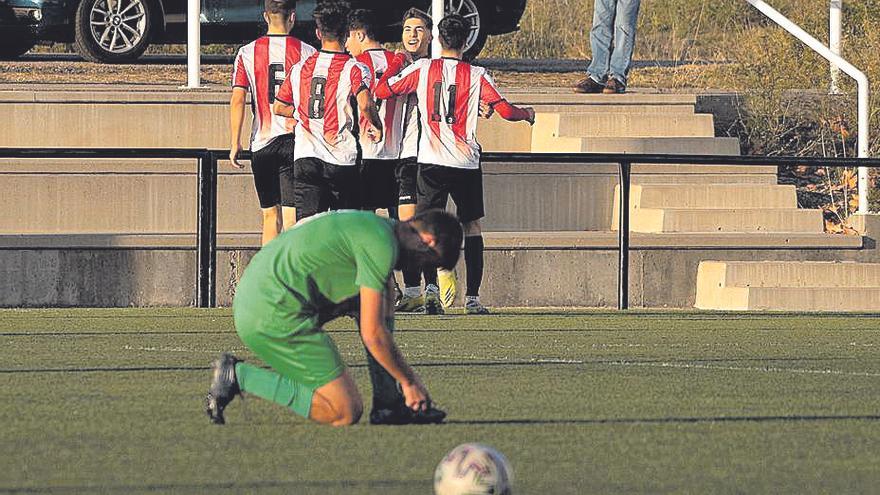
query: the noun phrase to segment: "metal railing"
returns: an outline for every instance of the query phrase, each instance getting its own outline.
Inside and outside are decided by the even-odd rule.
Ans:
[[[852,167],[865,167],[880,168],[880,159],[848,158],[824,158],[646,154],[562,153],[534,154],[524,153],[483,153],[482,163],[506,163],[581,164],[585,166],[617,164],[620,190],[619,199],[618,264],[618,309],[624,310],[629,308],[629,256],[630,252],[629,203],[632,169],[633,165],[729,165],[752,166],[815,166],[841,168]],[[229,150],[189,149],[159,149],[155,148],[133,149],[102,148],[84,149],[65,149],[43,148],[38,149],[0,148],[0,158],[35,159],[39,158],[62,159],[78,158],[161,159],[194,159],[198,162],[197,273],[196,306],[201,307],[216,307],[217,202],[217,181],[218,161],[228,158]],[[244,151],[240,157],[245,160],[250,159],[250,152]]]
[[[832,3],[832,32],[831,39],[832,49],[826,46],[779,12],[762,0],[745,0],[767,17],[801,41],[814,51],[851,77],[856,80],[858,91],[858,157],[863,158],[869,157],[869,116],[869,98],[870,94],[868,78],[865,74],[840,56],[834,49],[839,52],[839,30],[837,34],[838,39],[834,39],[835,22],[839,24],[840,2]],[[858,171],[859,213],[868,213],[867,193],[869,180],[867,167],[860,167]],[[832,81],[835,88],[838,82]]]

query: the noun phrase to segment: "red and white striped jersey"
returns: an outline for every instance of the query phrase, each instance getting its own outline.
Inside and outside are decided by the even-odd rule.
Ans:
[[[293,132],[294,120],[272,114],[272,108],[278,89],[292,66],[307,58],[316,52],[314,48],[294,37],[286,35],[266,35],[240,48],[237,54],[234,65],[232,86],[246,89],[250,92],[254,121],[252,127],[251,143],[250,150],[256,151],[266,146],[276,137]]]
[[[400,158],[405,159],[412,158],[417,159],[419,146],[420,132],[420,122],[418,108],[418,99],[415,94],[410,94],[407,99],[404,117],[404,134],[401,146]]]
[[[421,135],[418,148],[418,162],[467,169],[479,169],[480,157],[480,146],[476,138],[479,104],[480,100],[492,106],[503,100],[486,69],[452,58],[418,60],[387,81],[391,93],[397,95],[416,93],[418,98],[418,109],[421,126]],[[386,96],[381,90],[379,95]]]
[[[384,134],[383,140],[378,143],[374,143],[367,138],[365,133],[361,133],[360,142],[364,159],[372,159],[387,160],[400,158],[401,146],[403,138],[404,118],[407,96],[390,98],[386,100],[376,99],[379,116],[383,124]],[[388,68],[395,56],[393,52],[382,49],[371,49],[362,53],[357,60],[367,66],[374,80],[370,89],[373,93],[376,85]],[[362,114],[360,118],[361,130],[365,129],[369,124],[368,118]]]
[[[294,106],[296,120],[294,158],[316,158],[333,165],[354,165],[357,160],[358,150],[357,141],[354,134],[353,99],[360,91],[369,89],[372,81],[369,69],[345,53],[330,52],[322,50],[293,67],[280,89],[276,98],[284,103]]]

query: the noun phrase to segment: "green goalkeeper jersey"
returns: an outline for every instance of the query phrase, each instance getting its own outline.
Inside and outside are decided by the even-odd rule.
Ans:
[[[302,221],[266,245],[254,256],[239,283],[233,303],[236,319],[246,314],[250,322],[261,328],[284,329],[295,332],[301,327],[292,323],[297,320],[313,319],[333,306],[358,294],[362,286],[382,292],[396,262],[398,248],[393,229],[393,221],[368,212],[356,211],[337,211],[317,215]]]

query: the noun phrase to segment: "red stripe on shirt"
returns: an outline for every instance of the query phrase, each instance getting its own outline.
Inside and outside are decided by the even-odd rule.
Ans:
[[[269,84],[268,72],[269,60],[269,46],[270,40],[267,36],[256,40],[254,48],[254,62],[255,94],[257,113],[259,124],[260,133],[262,134],[270,128],[272,115],[268,100]]]
[[[440,122],[434,119],[435,114],[440,114],[442,119],[442,102],[439,109],[435,105],[437,96],[435,87],[439,84],[440,90],[440,97],[441,103],[443,98],[442,84],[443,80],[443,67],[444,61],[441,59],[436,59],[431,61],[428,73],[427,86],[428,97],[426,99],[427,118],[431,135],[440,141],[441,137]]]
[[[301,59],[301,47],[302,45],[300,41],[290,36],[286,38],[285,57],[285,70],[287,71]]]
[[[236,58],[236,66],[234,70],[233,77],[233,87],[239,87],[249,89],[250,83],[247,77],[247,73],[242,54],[239,52]]]
[[[332,146],[335,145],[339,129],[338,106],[337,98],[340,79],[343,76],[342,72],[350,57],[346,55],[334,55],[328,70],[327,84],[325,95],[324,138],[328,145]],[[348,94],[342,97],[347,98]]]
[[[451,128],[458,142],[466,142],[466,138],[468,117],[468,108],[470,99],[471,83],[471,66],[463,62],[458,62],[456,69],[456,83],[457,88],[454,115],[455,121]]]
[[[315,53],[305,62],[301,70],[299,80],[295,82],[299,85],[300,96],[298,108],[299,120],[305,131],[310,131],[309,108],[311,85],[313,75],[319,55]]]

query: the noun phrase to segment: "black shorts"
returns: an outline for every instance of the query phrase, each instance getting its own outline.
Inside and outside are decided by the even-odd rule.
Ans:
[[[419,166],[415,157],[401,159],[397,163],[396,176],[398,188],[398,204],[403,205],[408,204],[413,205],[417,204],[417,200],[418,188],[417,183]]]
[[[278,136],[262,149],[253,152],[251,163],[255,186],[261,208],[268,208],[279,205],[293,207],[294,203],[294,176],[293,163],[294,139],[293,134]]]
[[[429,164],[419,164],[418,181],[418,211],[436,208],[445,209],[450,194],[455,204],[459,220],[463,223],[474,221],[484,217],[484,209],[482,179],[482,169],[465,169]]]
[[[380,160],[364,159],[359,166],[361,182],[361,207],[371,210],[382,208],[388,209],[396,207],[398,202],[398,193],[397,180],[395,176],[399,160]]]
[[[353,165],[347,166],[330,164],[316,158],[301,158],[294,162],[295,185],[294,190],[294,203],[297,221],[324,211],[343,209],[358,209],[360,205],[359,191],[360,179],[357,166]]]

